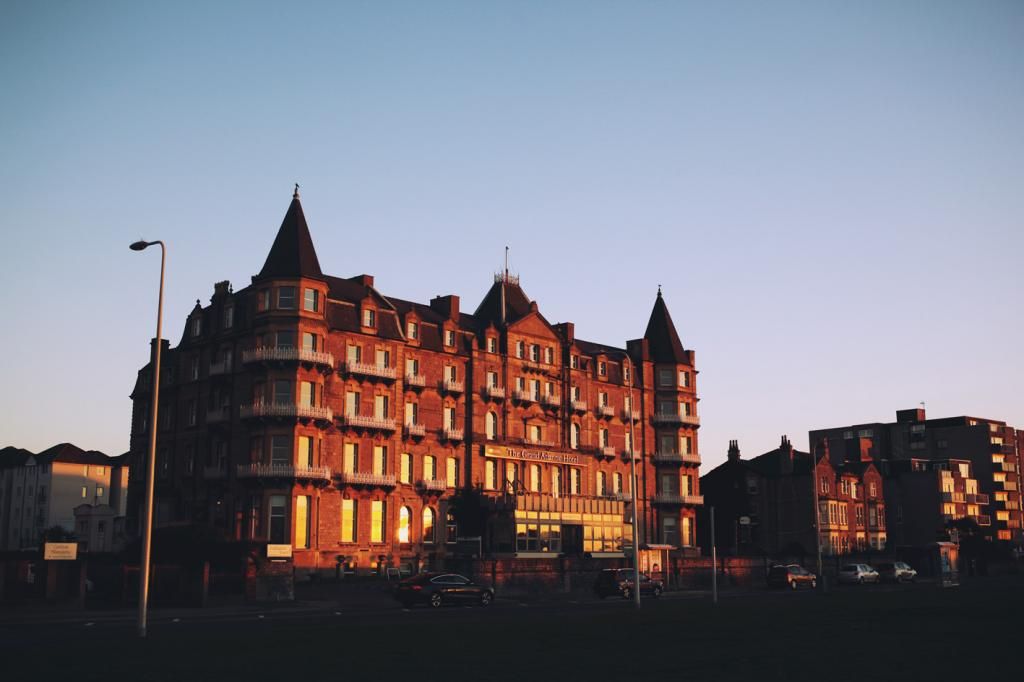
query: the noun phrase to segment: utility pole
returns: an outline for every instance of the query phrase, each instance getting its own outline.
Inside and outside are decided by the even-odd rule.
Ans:
[[[817,560],[817,573],[818,577],[821,581],[823,591],[827,591],[827,585],[826,578],[823,572],[820,531],[820,514],[818,492],[817,461],[817,456],[814,451],[815,447],[811,445],[811,462],[812,466],[811,473],[812,492],[814,508],[813,513],[813,523],[812,527],[815,535],[815,540]]]
[[[710,509],[710,526],[711,540],[712,562],[712,589],[713,603],[717,604],[718,600],[717,579],[717,557],[715,531],[715,509],[712,505]]]

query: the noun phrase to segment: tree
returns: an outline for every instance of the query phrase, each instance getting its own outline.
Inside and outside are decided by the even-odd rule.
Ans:
[[[455,519],[458,526],[460,537],[483,537],[489,511],[481,486],[460,488],[450,499],[448,509]]]
[[[70,531],[59,525],[54,525],[44,530],[41,535],[41,540],[43,543],[48,542],[73,542],[77,541],[77,535],[72,531]]]

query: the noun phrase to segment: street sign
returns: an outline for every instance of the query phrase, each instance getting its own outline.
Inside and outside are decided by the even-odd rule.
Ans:
[[[742,525],[747,526],[745,525],[750,525],[751,521],[750,517],[748,516],[743,516],[739,517],[739,524]]]
[[[77,559],[77,552],[78,546],[76,542],[64,543],[54,543],[48,542],[44,544],[44,560],[66,560],[73,561]]]

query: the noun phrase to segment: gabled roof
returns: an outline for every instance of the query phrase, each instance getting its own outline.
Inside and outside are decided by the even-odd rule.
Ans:
[[[626,352],[626,350],[603,344],[579,339],[575,339],[574,343],[581,352],[590,356],[596,356],[602,354],[615,356],[621,359],[621,354]]]
[[[503,279],[496,280],[473,314],[476,322],[484,327],[491,323],[500,328],[503,324],[508,325],[525,316],[531,312],[530,300],[517,282],[511,279]]]
[[[30,451],[12,446],[8,446],[0,449],[0,468],[11,468],[21,466],[34,454]]]
[[[296,191],[263,267],[256,279],[262,279],[282,277],[306,277],[318,279],[324,279],[304,215],[296,187]]]
[[[644,336],[648,340],[651,357],[655,362],[678,363],[683,363],[687,361],[685,352],[659,287],[657,297]]]
[[[36,455],[37,462],[56,462],[103,465],[110,466],[119,463],[105,454],[96,450],[85,451],[72,443],[60,443],[49,448]]]
[[[786,475],[783,460],[788,454],[782,446],[773,450],[748,460],[747,463],[750,468],[761,473],[766,476],[771,477]],[[793,449],[792,453],[793,461],[792,473],[798,475],[807,475],[811,469],[811,457],[809,453]]]

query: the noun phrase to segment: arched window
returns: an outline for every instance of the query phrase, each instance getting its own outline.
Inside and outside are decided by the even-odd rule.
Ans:
[[[424,507],[422,515],[422,537],[424,543],[435,543],[435,511],[429,507]]]
[[[571,426],[571,431],[570,433],[571,437],[570,444],[571,448],[576,449],[579,447],[580,440],[581,434],[581,427],[579,423],[573,423]]]
[[[498,424],[498,415],[492,411],[487,413],[486,422],[486,438],[489,440],[493,440],[497,438]]]
[[[401,543],[410,543],[411,511],[409,507],[403,506],[399,509],[398,541]]]

